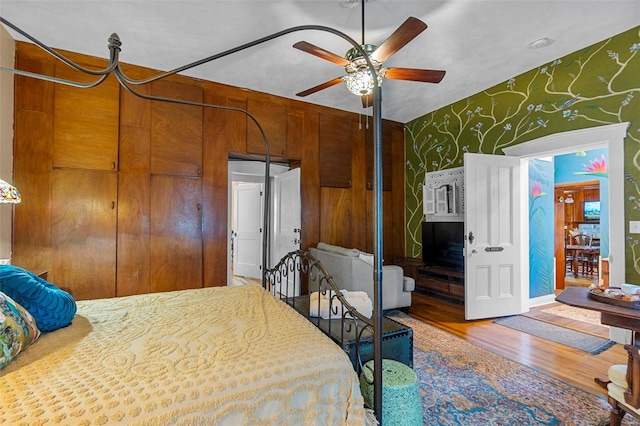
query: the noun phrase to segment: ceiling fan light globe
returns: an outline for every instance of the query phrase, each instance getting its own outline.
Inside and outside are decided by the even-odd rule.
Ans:
[[[346,85],[349,91],[354,94],[358,96],[368,95],[373,93],[374,85],[375,83],[370,71],[366,70],[364,71],[360,71],[348,74],[344,79]],[[382,79],[378,74],[378,85],[381,85]]]

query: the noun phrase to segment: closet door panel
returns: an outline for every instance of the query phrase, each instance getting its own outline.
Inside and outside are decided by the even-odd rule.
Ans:
[[[54,89],[55,83],[24,76],[15,75],[15,91],[14,102],[16,111],[20,110],[27,111],[36,111],[46,113],[53,113]],[[34,44],[18,42],[16,53],[16,68],[22,70],[45,75],[53,75],[55,72],[55,59]]]
[[[230,121],[229,111],[209,108],[204,110],[204,127],[202,196],[203,256],[203,286],[223,286],[227,284],[227,273],[228,209],[227,203],[219,200],[228,200],[228,160],[229,156],[228,141],[226,133],[227,125]],[[226,97],[209,92],[205,92],[205,102],[220,105],[226,103]]]
[[[14,157],[14,178],[13,182],[20,191],[22,196],[22,203],[14,207],[13,232],[14,237],[13,244],[12,263],[33,271],[48,270],[51,266],[51,205],[50,201],[51,173],[51,145],[53,122],[52,114],[47,114],[39,112],[17,110],[15,114]],[[0,209],[10,207],[7,205],[0,205]]]
[[[348,188],[352,187],[352,155],[351,122],[343,117],[339,116],[321,113],[319,133],[320,137],[319,151],[320,167],[320,186],[325,187]]]
[[[53,156],[53,167],[98,170],[117,170],[118,157],[119,101],[119,86],[114,76],[109,76],[104,82],[90,89],[82,89],[59,84],[55,85],[55,94]],[[82,82],[94,81],[96,77],[91,77],[72,69],[65,64],[57,63],[55,77]],[[96,68],[96,64],[80,64],[88,68]]]
[[[160,174],[186,176],[202,176],[202,124],[203,108],[201,107],[162,102],[151,102],[151,173]],[[172,81],[159,81],[152,83],[151,92],[155,96],[201,103],[203,102],[203,91],[200,87]]]
[[[52,267],[47,278],[56,285],[70,291],[76,300],[115,297],[116,259],[116,219],[117,173],[64,169],[57,169],[52,171]]]
[[[117,296],[150,293],[149,241],[150,211],[150,186],[149,163],[150,140],[149,129],[145,127],[126,125],[121,125],[120,143],[121,159],[118,184],[119,188],[118,215],[118,234],[117,292]]]
[[[203,287],[202,276],[202,229],[201,206],[201,179],[154,175],[151,179],[150,204],[150,251],[151,291],[155,292],[186,289]]]

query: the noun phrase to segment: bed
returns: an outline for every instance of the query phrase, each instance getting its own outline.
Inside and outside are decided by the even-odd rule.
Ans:
[[[356,374],[345,352],[300,314],[259,286],[247,285],[197,289],[77,302],[77,313],[69,326],[42,335],[0,371],[1,404],[0,423],[15,425],[56,424],[113,424],[165,425],[170,424],[263,425],[284,424],[360,425],[366,423],[366,416]]]

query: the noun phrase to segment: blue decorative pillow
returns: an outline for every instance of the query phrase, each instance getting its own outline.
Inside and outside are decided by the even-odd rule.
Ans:
[[[22,351],[28,346],[37,340],[40,334],[35,321],[28,311],[0,291],[0,369],[5,366]]]
[[[2,292],[24,307],[35,319],[40,331],[47,332],[69,325],[76,313],[76,302],[70,294],[31,272],[13,265],[0,265],[0,292]]]

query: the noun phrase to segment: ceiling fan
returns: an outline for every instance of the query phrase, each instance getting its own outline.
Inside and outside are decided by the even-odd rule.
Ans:
[[[405,68],[383,68],[382,66],[385,61],[427,28],[425,23],[414,17],[410,17],[399,27],[379,46],[371,44],[365,44],[364,35],[364,6],[365,0],[361,0],[362,6],[362,47],[369,57],[378,75],[378,84],[382,85],[382,79],[403,80],[434,83],[439,83],[445,75],[446,71]],[[304,97],[345,81],[349,92],[362,97],[363,107],[368,107],[372,105],[372,95],[374,82],[365,60],[355,48],[349,49],[344,58],[340,56],[304,41],[294,43],[293,47],[336,64],[344,67],[347,75],[331,80],[296,94],[297,96]]]

